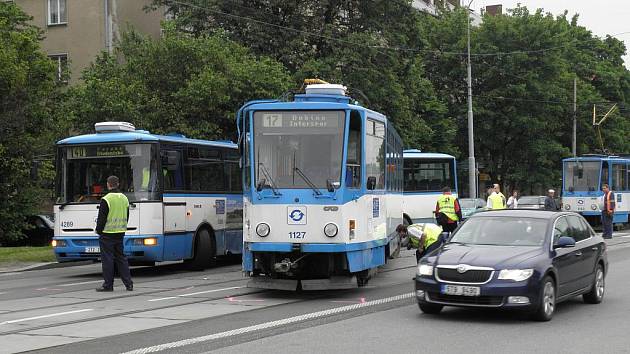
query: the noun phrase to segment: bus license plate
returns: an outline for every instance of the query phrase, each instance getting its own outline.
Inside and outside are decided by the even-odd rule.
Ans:
[[[100,247],[86,247],[85,250],[86,253],[100,253]]]
[[[449,295],[472,296],[480,296],[480,287],[467,286],[453,285],[441,285],[441,293],[444,294]]]

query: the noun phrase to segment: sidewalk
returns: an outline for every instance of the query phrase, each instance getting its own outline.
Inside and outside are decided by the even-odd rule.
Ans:
[[[77,261],[75,262],[65,262],[61,263],[57,262],[48,262],[26,263],[27,262],[14,263],[0,264],[0,274],[3,273],[20,272],[24,271],[37,270],[78,266],[92,264],[92,261]]]

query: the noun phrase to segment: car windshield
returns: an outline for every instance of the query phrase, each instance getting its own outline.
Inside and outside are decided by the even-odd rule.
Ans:
[[[59,184],[57,200],[58,203],[98,203],[101,197],[107,193],[106,179],[113,174],[120,179],[120,189],[128,198],[130,202],[139,201],[158,200],[158,186],[157,163],[155,157],[155,149],[153,144],[110,144],[106,145],[90,145],[65,147],[60,149],[61,156],[58,180]]]
[[[474,218],[467,220],[453,236],[449,242],[453,242],[477,245],[520,246],[542,246],[545,240],[547,225],[547,221],[543,219],[508,217],[485,217]]]
[[[459,200],[460,204],[460,207],[463,208],[477,208],[477,200],[475,199],[461,199]]]
[[[521,205],[535,205],[539,204],[544,203],[544,199],[543,199],[539,197],[522,197],[518,199],[518,204]]]
[[[564,183],[565,189],[571,192],[576,191],[594,191],[599,190],[600,169],[601,163],[598,161],[566,161],[564,164]]]
[[[328,184],[340,184],[341,176],[345,111],[269,111],[254,113],[254,155],[256,184],[261,183],[279,188],[308,188],[312,186],[319,188],[326,188]]]

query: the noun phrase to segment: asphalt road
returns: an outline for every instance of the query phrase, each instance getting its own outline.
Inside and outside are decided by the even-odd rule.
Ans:
[[[404,252],[402,257],[391,262],[365,288],[331,292],[293,293],[248,289],[240,271],[240,265],[232,262],[204,272],[189,272],[179,265],[133,269],[136,292],[126,292],[119,282],[113,293],[96,293],[93,289],[100,284],[100,264],[18,273],[0,273],[0,353],[36,350],[43,353],[98,353],[149,352],[153,351],[191,353],[215,351],[232,353],[253,352],[261,353],[358,351],[363,352],[546,352],[630,352],[628,336],[630,305],[630,286],[626,274],[630,273],[630,236],[613,240],[609,247],[610,271],[607,278],[607,295],[601,305],[586,305],[577,299],[560,305],[555,317],[549,324],[525,321],[520,314],[447,308],[438,316],[423,315],[418,311],[413,295],[414,258],[412,252]]]

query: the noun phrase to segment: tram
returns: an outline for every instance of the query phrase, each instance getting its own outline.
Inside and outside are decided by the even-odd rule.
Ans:
[[[451,188],[452,193],[456,198],[458,194],[457,181],[456,160],[454,156],[441,153],[436,153],[422,152],[416,149],[410,149],[403,152],[404,166],[403,170],[404,176],[404,202],[403,206],[404,214],[404,220],[406,224],[419,223],[435,223],[435,215],[433,214],[436,206],[437,200],[442,193],[442,188],[447,186]]]
[[[613,219],[614,224],[627,224],[630,210],[630,157],[602,155],[585,155],[574,158],[563,159],[563,176],[562,205],[565,210],[579,212],[593,225],[599,224],[603,207],[603,197],[602,186],[605,182],[615,194],[616,208]]]
[[[289,102],[271,100],[249,102],[238,110],[239,142],[243,160],[244,214],[243,227],[243,271],[251,277],[249,287],[289,290],[311,290],[349,288],[365,285],[374,272],[399,250],[399,239],[395,230],[402,221],[402,141],[385,115],[360,106],[349,97],[344,86],[329,84],[315,84],[306,86],[305,94],[298,94]]]

